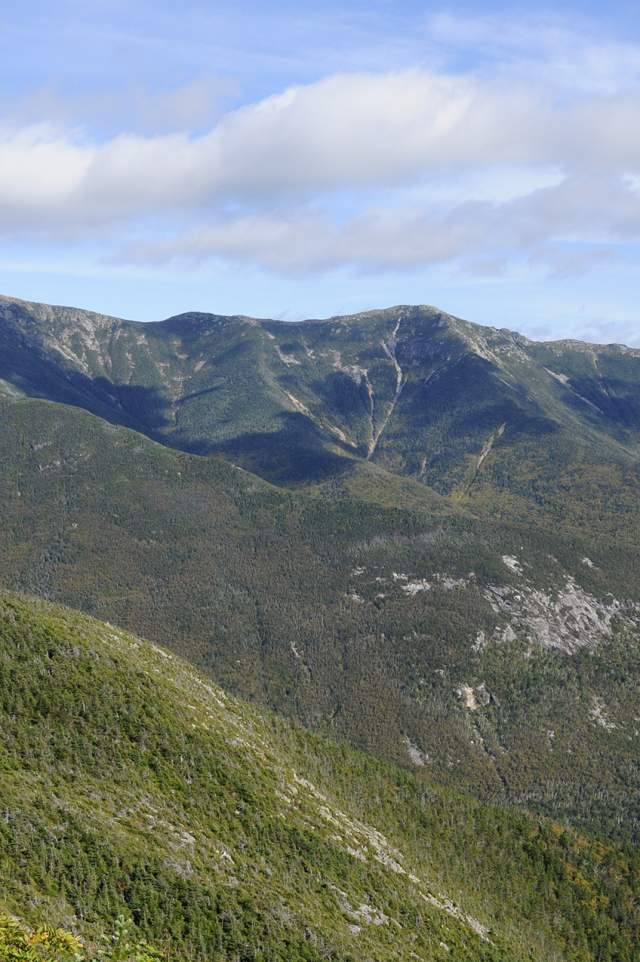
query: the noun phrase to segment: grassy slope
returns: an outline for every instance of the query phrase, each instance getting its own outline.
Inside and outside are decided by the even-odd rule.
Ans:
[[[225,695],[183,662],[115,628],[32,599],[5,594],[0,598],[0,771],[3,817],[0,821],[0,878],[3,908],[77,928],[89,936],[122,910],[131,914],[144,934],[160,942],[169,937],[176,955],[213,960],[410,960],[549,960],[635,959],[638,939],[638,857],[525,815],[484,806],[419,782],[409,774],[312,735]],[[482,939],[478,922],[490,931]]]

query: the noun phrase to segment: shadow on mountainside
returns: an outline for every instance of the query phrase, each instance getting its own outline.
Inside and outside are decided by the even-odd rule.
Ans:
[[[246,432],[221,441],[189,441],[179,437],[162,439],[170,446],[192,454],[221,457],[228,460],[276,485],[294,486],[319,482],[340,475],[350,467],[354,455],[336,453],[343,445],[335,441],[335,450],[331,450],[320,432],[301,414],[293,412],[283,412],[278,416],[283,426],[278,430],[270,432]]]

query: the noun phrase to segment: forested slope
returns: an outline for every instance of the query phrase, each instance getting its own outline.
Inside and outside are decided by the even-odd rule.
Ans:
[[[38,922],[64,926],[91,940],[122,913],[131,918],[139,935],[169,948],[173,959],[308,960],[467,960],[471,962],[631,960],[638,957],[638,855],[582,836],[555,823],[461,798],[400,770],[306,732],[228,696],[181,660],[112,626],[30,598],[4,594],[0,599],[0,774],[3,816],[0,820],[0,908]]]
[[[367,464],[312,493],[284,491],[222,461],[177,452],[70,406],[26,399],[3,403],[0,422],[0,580],[6,585],[67,603],[163,642],[205,669],[223,686],[415,770],[488,799],[513,802],[626,838],[637,834],[639,788],[637,758],[639,596],[633,543],[486,519],[408,479]]]

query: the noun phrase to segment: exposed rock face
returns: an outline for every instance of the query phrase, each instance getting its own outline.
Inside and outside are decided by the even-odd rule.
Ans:
[[[405,736],[404,741],[410,761],[417,767],[424,767],[430,760],[428,755],[423,751],[407,736]]]
[[[491,696],[484,682],[474,688],[467,684],[463,684],[456,689],[456,695],[463,703],[465,708],[474,711],[487,706],[491,700]]]
[[[602,698],[598,696],[593,696],[591,710],[590,708],[589,715],[593,722],[609,732],[615,731],[618,726],[610,720],[607,707]]]
[[[459,699],[463,701],[465,707],[472,711],[479,709],[479,704],[474,689],[468,685],[462,685],[456,690],[456,694]]]
[[[502,560],[505,566],[514,574],[518,575],[522,575],[522,566],[519,560],[515,556],[507,555],[503,555]]]
[[[527,581],[517,587],[489,585],[484,594],[495,613],[507,619],[509,624],[497,631],[496,637],[503,641],[510,641],[517,637],[525,638],[533,644],[558,649],[570,654],[583,647],[593,647],[612,638],[616,619],[633,629],[640,627],[640,606],[634,603],[621,601],[612,597],[607,601],[599,600],[579,586],[573,577],[568,576],[555,595],[537,588]]]
[[[618,629],[634,632],[640,631],[640,604],[608,594],[602,598],[597,598],[580,585],[575,577],[558,568],[559,587],[554,591],[543,587],[534,581],[530,565],[512,555],[502,555],[501,561],[516,580],[513,584],[482,584],[474,571],[463,577],[436,571],[419,575],[393,571],[388,575],[367,576],[366,569],[358,567],[354,570],[362,589],[388,585],[386,592],[374,594],[376,599],[395,597],[418,600],[422,596],[436,597],[451,591],[475,591],[487,600],[499,623],[493,632],[484,629],[476,632],[471,649],[480,654],[492,643],[510,643],[520,639],[536,646],[572,654],[583,648],[593,648],[612,639]],[[476,693],[463,685],[457,691],[457,696],[468,702],[467,707],[475,711]],[[347,597],[362,604],[366,601],[365,592],[357,593],[355,587]],[[589,558],[581,558],[580,563],[593,572],[599,570]]]

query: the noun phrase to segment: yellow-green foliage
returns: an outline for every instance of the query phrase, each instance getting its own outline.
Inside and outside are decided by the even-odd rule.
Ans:
[[[295,727],[227,695],[178,658],[124,632],[65,609],[15,595],[0,595],[0,905],[34,925],[45,924],[79,932],[88,943],[101,945],[101,935],[122,912],[132,919],[131,939],[168,947],[178,962],[416,962],[591,962],[595,959],[634,962],[640,930],[638,853],[588,838],[553,822],[484,804],[442,790],[430,782]]]
[[[79,962],[85,958],[84,947],[80,939],[61,928],[40,927],[36,929],[31,929],[12,916],[0,915],[0,961],[5,962]]]
[[[122,915],[116,918],[112,934],[102,936],[98,944],[89,944],[64,929],[44,926],[33,928],[14,916],[0,914],[0,962],[161,962],[170,958],[169,954],[161,952],[147,943],[133,937],[131,923]]]

